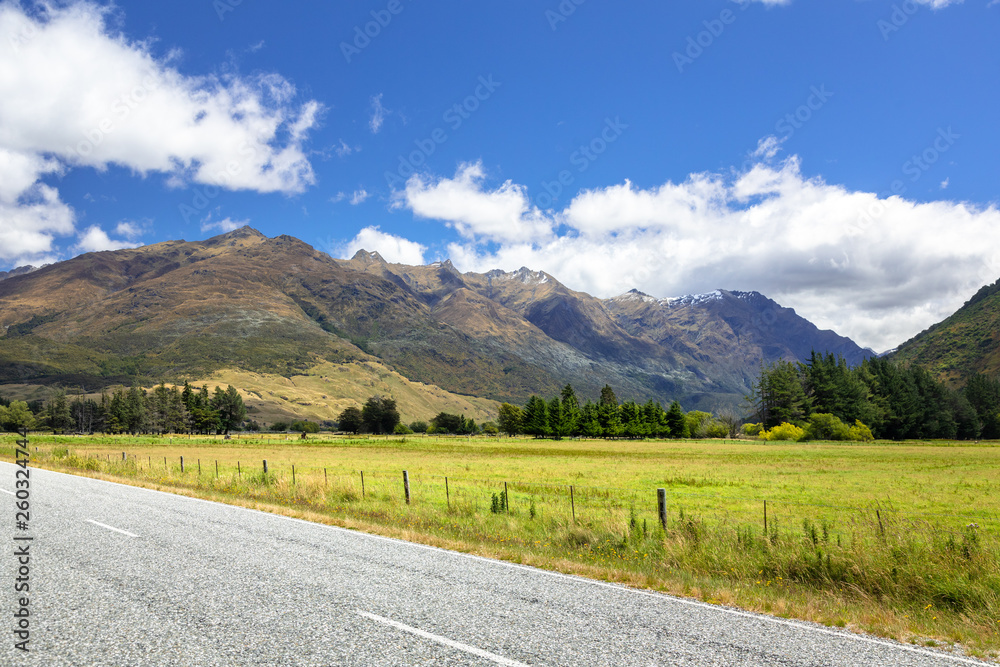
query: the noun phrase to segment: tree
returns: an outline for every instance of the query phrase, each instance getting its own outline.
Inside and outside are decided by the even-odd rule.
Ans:
[[[560,415],[558,427],[558,433],[561,437],[576,435],[579,433],[579,427],[580,409],[579,402],[571,385],[567,384],[563,389],[561,393],[560,410]]]
[[[16,430],[31,429],[36,425],[36,420],[34,415],[29,408],[27,403],[23,401],[12,401],[8,407],[0,407],[0,421],[7,430]]]
[[[523,413],[523,429],[526,434],[542,437],[548,434],[548,409],[546,403],[539,396],[532,395],[526,404]]]
[[[393,432],[400,419],[396,401],[390,397],[376,396],[369,397],[362,409],[362,419],[365,430],[375,434],[388,434]]]
[[[441,412],[431,420],[433,426],[434,432],[441,432],[445,433],[458,434],[462,432],[465,426],[465,420],[463,416],[457,415],[449,413]]]
[[[965,397],[977,414],[981,425],[981,436],[985,439],[995,439],[1000,438],[1000,380],[980,374],[975,374],[968,379],[964,393]]]
[[[609,385],[605,385],[602,389],[599,401],[599,405],[606,406],[613,406],[617,408],[619,404],[615,393]]]
[[[65,390],[59,389],[54,395],[47,405],[46,414],[48,418],[49,426],[54,433],[66,431],[72,428],[73,422],[69,404]]]
[[[426,433],[429,426],[427,422],[423,421],[415,421],[409,424],[409,429],[414,433]]]
[[[226,435],[231,430],[238,429],[246,417],[246,408],[240,394],[233,386],[229,385],[224,391],[216,387],[211,406],[218,414],[220,427]]]
[[[500,431],[510,436],[515,436],[522,431],[523,412],[520,407],[507,403],[502,403],[499,409],[498,416],[498,427]]]
[[[667,411],[666,420],[671,438],[683,438],[688,437],[687,422],[682,408],[678,401],[673,401]]]
[[[549,403],[547,407],[547,433],[552,435],[557,439],[561,439],[565,434],[563,431],[563,425],[562,404],[559,397],[554,397]]]
[[[361,430],[363,423],[362,413],[359,408],[351,406],[342,411],[338,417],[338,426],[339,430],[356,434]]]

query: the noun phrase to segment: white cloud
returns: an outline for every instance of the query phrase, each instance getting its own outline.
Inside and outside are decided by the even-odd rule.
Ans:
[[[331,198],[331,202],[338,203],[347,200],[352,205],[358,205],[370,198],[371,194],[364,189],[359,189],[349,195],[343,192],[338,192],[335,196]]]
[[[348,156],[354,152],[357,152],[361,149],[349,146],[343,139],[339,139],[341,145],[334,147],[334,150],[339,157],[343,158]]]
[[[453,179],[425,180],[421,175],[413,175],[407,182],[405,192],[396,193],[396,205],[409,207],[416,216],[446,221],[466,238],[506,241],[533,240],[548,237],[552,231],[552,221],[536,207],[530,204],[524,187],[507,181],[494,190],[484,190],[483,183],[485,176],[481,163],[460,165]]]
[[[200,228],[202,232],[209,232],[216,231],[220,233],[226,233],[233,231],[249,224],[250,219],[240,220],[233,220],[228,217],[216,222],[211,222],[211,214],[202,221]]]
[[[99,227],[95,225],[89,227],[79,235],[79,242],[73,247],[79,252],[95,252],[111,250],[117,250],[136,247],[141,244],[124,241],[117,241],[112,239]]]
[[[462,270],[514,269],[525,266],[550,272],[571,287],[606,298],[634,287],[656,296],[675,296],[717,289],[757,290],[800,313],[822,328],[831,328],[879,351],[893,347],[954,311],[980,286],[1000,276],[1000,210],[944,201],[925,203],[855,191],[802,175],[798,158],[793,156],[776,165],[760,163],[737,175],[692,174],[684,181],[641,190],[629,182],[579,193],[564,210],[546,219],[550,229],[561,223],[567,231],[560,235],[496,233],[485,237],[497,243],[487,249],[479,232],[504,219],[512,229],[518,217],[484,214],[496,192],[483,192],[478,169],[432,186],[417,178],[404,194],[407,205],[418,215],[442,220],[462,231],[467,240],[449,246],[449,256]],[[507,182],[500,191],[524,196],[524,188]]]
[[[135,240],[148,230],[152,223],[148,220],[141,223],[133,221],[120,221],[116,227],[115,233],[130,240]]]
[[[340,247],[339,256],[348,260],[359,250],[363,250],[378,252],[387,262],[411,265],[425,265],[424,252],[428,249],[423,245],[405,238],[382,232],[378,226],[371,226],[360,230],[357,236]]]
[[[378,134],[382,127],[388,111],[382,104],[382,99],[383,95],[381,93],[371,98],[372,115],[369,122],[369,126],[373,134]]]
[[[945,179],[940,183],[940,187],[942,190],[947,189],[950,183],[950,177]]]
[[[11,245],[5,243],[0,258],[52,252],[54,237],[75,232],[73,213],[59,198],[58,190],[40,185],[42,177],[82,166],[104,171],[110,164],[125,167],[141,175],[165,173],[173,186],[200,182],[234,190],[297,193],[314,183],[314,173],[302,147],[322,108],[316,101],[294,104],[295,88],[276,73],[250,77],[184,76],[170,65],[175,53],[159,59],[150,53],[147,43],[130,41],[108,24],[108,8],[80,0],[61,7],[45,3],[43,10],[30,15],[17,3],[3,2],[0,8],[0,147],[0,220]]]

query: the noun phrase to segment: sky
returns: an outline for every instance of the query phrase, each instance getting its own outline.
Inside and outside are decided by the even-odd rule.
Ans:
[[[373,1],[272,3],[238,0],[0,2],[0,270],[175,239],[201,240],[248,224],[270,237],[288,233],[337,258],[364,248],[397,263],[420,264],[450,258],[461,271],[542,269],[570,287],[604,298],[635,288],[660,298],[728,289],[761,292],[810,320],[880,352],[894,347],[955,311],[981,286],[1000,279],[1000,85],[1000,0],[701,0]]]

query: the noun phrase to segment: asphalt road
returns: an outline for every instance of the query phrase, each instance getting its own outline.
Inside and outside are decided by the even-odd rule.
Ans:
[[[234,507],[46,471],[32,470],[29,531],[15,527],[15,466],[0,465],[0,508],[4,511],[0,571],[6,622],[0,657],[1,665],[731,665],[898,665],[913,666],[983,664],[937,652],[807,624],[771,618]],[[17,609],[15,537],[30,535],[30,653],[15,650],[12,617]]]

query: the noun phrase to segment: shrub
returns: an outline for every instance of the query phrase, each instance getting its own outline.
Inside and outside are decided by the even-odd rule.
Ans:
[[[727,438],[729,434],[729,428],[726,424],[719,421],[713,421],[705,427],[704,437],[711,438]]]
[[[289,423],[283,421],[279,421],[272,423],[271,428],[270,426],[271,431],[280,432],[287,431],[289,428]]]
[[[806,431],[805,439],[810,440],[828,440],[839,441],[848,440],[850,436],[850,431],[849,427],[833,414],[825,413],[817,413],[811,415],[809,424]]]
[[[784,422],[767,431],[762,431],[761,436],[764,440],[771,441],[798,441],[803,439],[806,434],[805,430],[793,424]]]
[[[850,427],[849,432],[849,438],[851,441],[866,442],[870,442],[874,441],[874,438],[870,428],[859,420],[856,420],[854,426]]]
[[[761,435],[764,430],[762,424],[758,423],[746,423],[748,424],[743,424],[740,430],[743,435],[750,436],[757,436]]]
[[[405,425],[401,423],[395,425],[394,434],[399,435],[408,435],[414,433],[411,429]]]
[[[291,423],[290,430],[297,432],[310,433],[318,433],[320,429],[318,424],[305,420],[302,420]]]
[[[417,433],[428,433],[428,426],[427,422],[423,421],[413,421],[409,426],[412,432]]]

